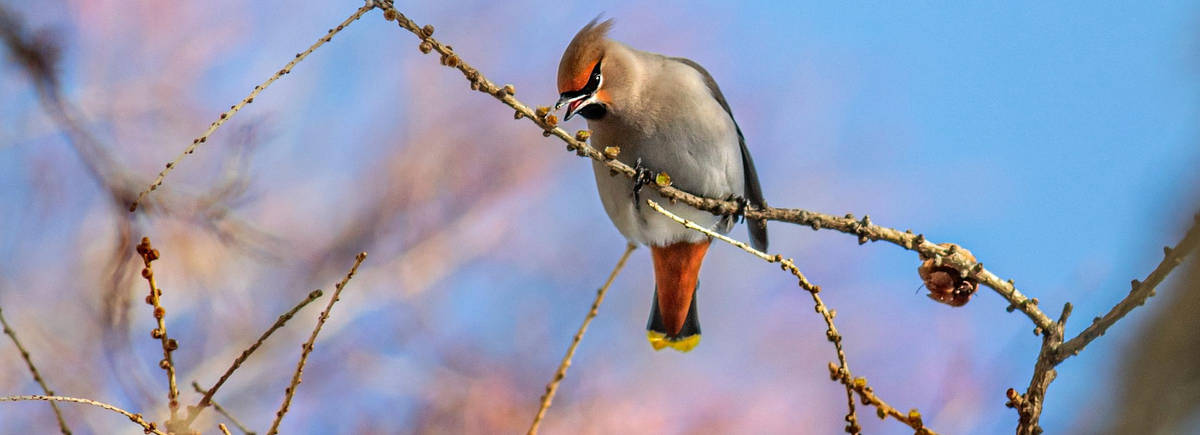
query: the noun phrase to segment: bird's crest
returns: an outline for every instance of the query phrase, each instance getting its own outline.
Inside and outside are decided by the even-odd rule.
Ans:
[[[558,88],[560,93],[579,90],[585,86],[593,69],[603,56],[604,42],[613,25],[613,19],[599,21],[601,17],[596,17],[578,32],[566,49],[560,62],[558,74]]]

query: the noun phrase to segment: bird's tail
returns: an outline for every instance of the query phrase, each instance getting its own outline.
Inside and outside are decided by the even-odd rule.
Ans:
[[[650,316],[647,327],[648,340],[655,350],[661,350],[667,347],[683,352],[688,352],[697,346],[700,341],[701,335],[696,298],[696,291],[693,291],[689,308],[681,328],[677,334],[671,334],[666,326],[659,304],[658,289],[656,288]],[[694,290],[698,290],[698,282]]]

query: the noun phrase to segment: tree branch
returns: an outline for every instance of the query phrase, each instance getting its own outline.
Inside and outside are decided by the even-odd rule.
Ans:
[[[1101,336],[1114,324],[1134,309],[1144,304],[1148,298],[1155,295],[1155,288],[1193,251],[1200,245],[1200,213],[1196,220],[1180,242],[1174,248],[1164,247],[1164,259],[1143,281],[1133,280],[1131,292],[1103,316],[1094,319],[1093,323],[1083,331],[1060,346],[1052,357],[1052,361],[1057,364],[1077,354],[1092,341]]]
[[[206,391],[201,391],[203,396],[196,406],[190,407],[188,416],[185,425],[190,426],[201,411],[211,403],[213,397],[217,391],[240,366],[247,360],[249,356],[263,344],[267,338],[280,328],[297,313],[306,306],[323,295],[322,290],[314,290],[305,299],[283,315],[248,348],[242,352],[240,356],[235,359],[233,363],[211,388]],[[198,384],[193,382],[194,387],[199,388]]]
[[[541,398],[540,407],[526,435],[534,435],[538,433],[539,427],[555,396],[559,385],[566,375],[576,350],[593,318],[598,314],[598,309],[603,301],[606,293],[615,280],[633,251],[638,247],[633,244],[629,244],[603,286],[597,291],[597,295],[590,309],[567,351],[552,380],[547,386],[545,393]]]
[[[229,119],[247,105],[253,102],[256,96],[281,77],[291,72],[294,67],[317,49],[326,43],[331,41],[332,37],[358,19],[364,14],[375,7],[370,2],[357,10],[335,28],[330,30],[306,50],[296,54],[294,59],[260,85],[256,86],[252,92],[245,98],[225,112],[221,113],[218,119],[212,123],[206,131],[185,148],[184,152],[165,165],[165,169],[161,171],[149,187],[139,193],[137,198],[129,207],[129,212],[135,212],[150,192],[156,190],[162,183],[166,175],[187,155],[192,154],[200,144],[206,142],[209,137]]]
[[[148,422],[143,418],[141,414],[134,414],[112,405],[88,399],[58,396],[24,395],[22,396],[16,396],[0,397],[0,402],[35,401],[49,401],[54,402],[58,401],[65,402],[80,403],[98,407],[121,414],[128,418],[133,422],[141,426],[146,433],[152,433],[158,435],[169,435],[157,429],[157,425],[153,422]]]
[[[0,309],[0,326],[2,326],[4,334],[8,335],[16,346],[27,366],[37,384],[41,387],[46,396],[55,396],[54,392],[50,389],[34,364],[32,360],[29,352],[18,339],[15,332],[5,320]],[[49,401],[58,422],[61,433],[65,435],[71,435],[71,431],[67,425],[60,409],[54,401]]]
[[[157,323],[157,328],[151,331],[151,337],[160,340],[164,357],[158,365],[165,370],[169,381],[168,404],[171,416],[168,425],[172,426],[177,419],[178,403],[178,393],[175,370],[172,353],[178,346],[177,341],[169,338],[165,322],[166,309],[161,305],[161,290],[157,285],[152,268],[152,262],[160,258],[159,250],[153,248],[148,237],[144,237],[136,249],[143,260],[144,266],[142,276],[147,280],[149,287],[149,293],[145,300],[149,304],[153,306],[153,314]]]
[[[210,400],[209,403],[217,412],[227,418],[231,422],[245,435],[256,435],[256,432],[250,430],[224,408],[215,400]],[[206,390],[201,387],[198,382],[193,381],[192,386],[197,393],[206,394]]]
[[[315,341],[329,315],[334,305],[339,299],[341,292],[356,273],[358,268],[366,258],[366,252],[361,252],[356,257],[355,262],[343,280],[335,286],[335,290],[326,308],[320,315],[317,323],[307,342],[302,347],[302,353],[289,386],[285,391],[285,397],[267,434],[274,435],[278,433],[278,428],[290,405],[291,400],[298,386],[301,382],[302,373],[308,356],[313,350]]]
[[[687,227],[735,246],[770,263],[778,263],[785,270],[793,274],[798,280],[799,286],[808,292],[813,299],[816,312],[820,314],[828,327],[826,334],[829,341],[834,343],[839,363],[837,366],[830,362],[831,378],[843,384],[846,388],[848,400],[848,408],[846,432],[853,434],[859,434],[861,430],[857,420],[853,395],[859,382],[866,391],[866,378],[852,379],[842,344],[842,337],[834,325],[835,311],[828,309],[819,296],[820,286],[814,285],[802,274],[791,259],[778,254],[772,255],[757,250],[746,244],[698,225],[671,213],[652,200],[646,200],[647,204],[658,212]],[[918,412],[914,409],[910,414],[915,414],[915,418],[906,419],[896,418],[900,421],[913,427],[919,435],[936,435],[933,431],[925,428]],[[880,400],[868,402],[864,396],[863,403],[872,405],[887,404]]]
[[[871,241],[885,241],[919,253],[922,257],[941,259],[942,263],[972,274],[981,283],[991,288],[1007,300],[1011,307],[1022,312],[1039,328],[1048,329],[1054,322],[1015,287],[1012,280],[1006,281],[984,268],[980,262],[972,261],[948,248],[927,241],[923,235],[872,224],[868,216],[857,221],[852,214],[841,217],[799,209],[740,207],[737,202],[697,196],[671,186],[650,183],[663,197],[720,215],[732,215],[744,210],[744,217],[792,223],[811,227],[815,230],[829,229],[856,236],[861,244]],[[471,84],[472,89],[489,94],[515,110],[517,119],[527,118],[543,130],[543,136],[556,136],[567,144],[567,150],[604,164],[614,173],[633,178],[636,173],[633,168],[615,159],[617,153],[606,153],[595,149],[584,142],[589,134],[582,131],[573,136],[557,126],[558,120],[546,107],[532,109],[514,97],[515,89],[512,85],[498,86],[464,61],[448,46],[432,38],[435,29],[430,24],[422,27],[388,4],[384,4],[384,17],[421,38],[420,51],[427,53],[434,51],[440,54],[442,64],[460,70]]]
[[[1059,321],[1043,332],[1043,341],[1030,384],[1024,394],[1019,394],[1012,388],[1007,393],[1009,400],[1007,406],[1017,409],[1019,417],[1017,435],[1040,435],[1043,430],[1039,424],[1048,387],[1056,377],[1056,367],[1067,359],[1078,354],[1091,342],[1104,334],[1108,329],[1132,310],[1144,304],[1148,298],[1155,294],[1155,288],[1193,251],[1200,245],[1200,214],[1197,214],[1191,227],[1175,247],[1164,247],[1164,260],[1149,274],[1144,282],[1133,280],[1131,292],[1102,317],[1096,317],[1091,325],[1074,337],[1064,343],[1065,324],[1072,311],[1070,302],[1065,305]]]

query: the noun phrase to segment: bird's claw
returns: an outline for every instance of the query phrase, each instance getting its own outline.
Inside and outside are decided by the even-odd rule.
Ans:
[[[654,174],[650,170],[643,166],[641,158],[638,158],[635,162],[634,170],[635,172],[633,190],[633,194],[635,201],[635,208],[640,211],[640,190],[646,185],[654,181]]]
[[[746,197],[738,195],[734,195],[731,199],[733,201],[737,204],[737,208],[734,213],[733,216],[736,222],[741,223],[745,223],[745,213],[750,203]]]

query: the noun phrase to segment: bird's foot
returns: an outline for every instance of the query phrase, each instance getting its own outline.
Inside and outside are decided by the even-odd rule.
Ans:
[[[641,158],[638,158],[635,162],[634,170],[635,172],[633,188],[633,194],[635,201],[635,209],[639,211],[641,203],[640,198],[640,190],[646,185],[654,181],[654,175],[652,171],[643,166]]]
[[[745,223],[745,214],[746,210],[750,204],[749,200],[746,197],[738,195],[732,195],[729,199],[737,204],[737,208],[733,215],[735,222],[741,223]]]

